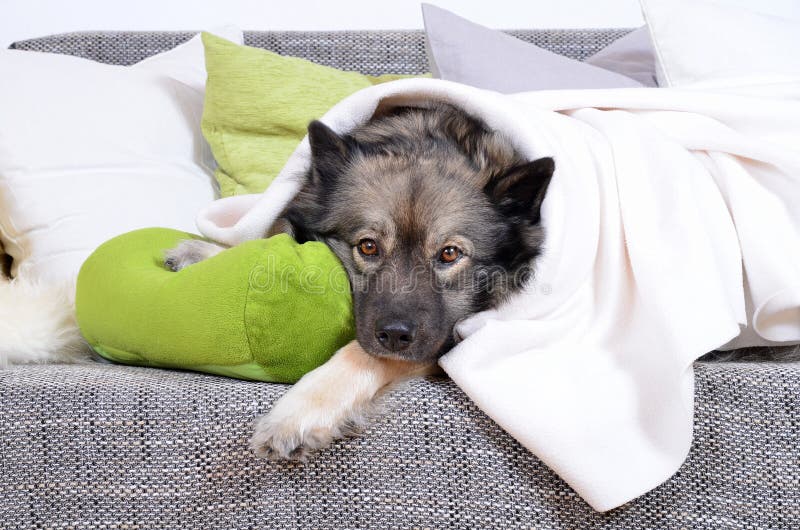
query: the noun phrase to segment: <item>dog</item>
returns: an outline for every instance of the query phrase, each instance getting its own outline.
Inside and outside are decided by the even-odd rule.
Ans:
[[[303,460],[335,439],[360,430],[368,419],[373,400],[385,387],[405,379],[435,372],[437,359],[455,345],[454,327],[463,318],[496,306],[528,282],[544,241],[540,210],[555,168],[553,158],[526,159],[513,146],[509,139],[454,106],[438,104],[429,108],[399,107],[383,112],[343,136],[316,120],[307,127],[312,159],[301,190],[266,236],[286,231],[299,242],[320,241],[328,245],[344,265],[352,288],[357,338],[295,384],[256,425],[251,444],[256,454],[273,459]],[[175,271],[220,252],[224,248],[204,241],[187,241],[166,253],[165,265]]]

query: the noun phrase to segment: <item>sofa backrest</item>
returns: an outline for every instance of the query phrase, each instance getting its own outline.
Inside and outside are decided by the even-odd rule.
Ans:
[[[420,30],[395,30],[389,31],[324,31],[310,32],[288,31],[245,31],[245,44],[270,50],[280,54],[301,57],[333,67],[375,75],[386,73],[419,74],[429,71],[425,49],[425,33]],[[72,55],[112,64],[129,65],[155,54],[165,51],[191,38],[197,32],[81,32],[47,36],[13,43],[10,48]],[[632,30],[622,29],[510,30],[506,32],[520,39],[565,56],[583,60]]]

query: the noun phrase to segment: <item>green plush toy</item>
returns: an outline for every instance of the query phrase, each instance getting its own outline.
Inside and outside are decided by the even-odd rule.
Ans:
[[[77,319],[83,335],[98,354],[110,360],[133,365],[187,369],[253,380],[292,383],[327,360],[339,348],[354,338],[354,324],[349,283],[342,265],[326,245],[314,241],[300,245],[287,235],[247,242],[177,272],[166,269],[163,263],[164,252],[185,239],[201,239],[195,235],[169,229],[153,228],[134,231],[117,237],[103,244],[86,260],[79,274],[76,301]]]

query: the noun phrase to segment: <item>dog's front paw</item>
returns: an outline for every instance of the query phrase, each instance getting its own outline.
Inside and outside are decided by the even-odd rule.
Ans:
[[[262,417],[257,421],[254,433],[251,439],[251,446],[257,456],[274,460],[288,460],[305,461],[312,452],[328,446],[338,435],[330,425],[306,425],[303,418],[275,418],[271,413]]]
[[[271,412],[256,421],[255,430],[250,442],[251,447],[257,456],[277,460],[306,460],[312,452],[325,448],[334,440],[353,434],[361,430],[365,424],[370,405],[347,400],[347,393],[337,392],[320,386],[315,390],[308,390],[310,381],[301,381],[276,403]]]
[[[206,259],[217,254],[225,248],[213,243],[202,240],[183,240],[175,248],[165,251],[164,256],[164,265],[169,269],[176,272],[188,266]]]

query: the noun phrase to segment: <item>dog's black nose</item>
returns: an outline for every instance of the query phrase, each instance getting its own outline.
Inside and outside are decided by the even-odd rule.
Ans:
[[[381,319],[376,322],[375,329],[375,335],[381,345],[391,351],[396,352],[406,349],[414,340],[417,328],[414,322],[392,319]]]

